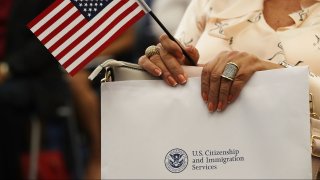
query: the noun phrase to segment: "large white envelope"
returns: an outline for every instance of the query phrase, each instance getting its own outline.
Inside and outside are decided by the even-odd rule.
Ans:
[[[265,178],[308,179],[312,178],[311,169],[310,125],[308,97],[308,68],[290,68],[283,70],[275,70],[256,73],[246,86],[238,100],[222,113],[209,113],[200,95],[200,78],[190,78],[186,86],[181,86],[174,88],[169,87],[161,81],[131,81],[106,83],[102,85],[102,179],[180,179],[249,178]]]

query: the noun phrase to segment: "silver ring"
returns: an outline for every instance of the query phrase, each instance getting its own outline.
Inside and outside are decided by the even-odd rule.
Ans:
[[[145,50],[145,54],[149,59],[153,56],[156,55],[160,55],[159,47],[153,45],[151,46],[150,46]]]
[[[221,76],[222,77],[232,81],[234,81],[234,77],[235,78],[237,73],[239,69],[239,67],[236,63],[232,62],[228,62],[230,63],[227,63],[223,73]]]

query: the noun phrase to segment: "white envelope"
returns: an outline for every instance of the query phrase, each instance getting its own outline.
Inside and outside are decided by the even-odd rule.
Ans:
[[[311,160],[308,83],[308,68],[302,67],[260,72],[256,73],[245,87],[237,101],[221,113],[209,113],[206,106],[201,97],[199,77],[190,78],[186,86],[169,87],[162,81],[127,81],[106,83],[102,84],[102,125],[101,130],[102,140],[102,179],[109,179],[247,179],[269,179],[273,178],[298,179],[312,179]]]

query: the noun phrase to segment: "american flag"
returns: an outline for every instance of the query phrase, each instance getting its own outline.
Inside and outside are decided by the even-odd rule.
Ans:
[[[123,32],[145,15],[148,11],[143,0],[61,0],[57,0],[27,25],[28,27],[66,70],[69,74],[73,75],[80,70],[98,55]]]

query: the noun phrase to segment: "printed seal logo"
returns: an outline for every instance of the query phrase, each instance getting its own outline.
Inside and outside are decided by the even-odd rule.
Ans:
[[[168,152],[165,158],[165,165],[168,170],[173,173],[179,173],[183,171],[187,167],[188,163],[188,158],[187,154],[184,150],[176,148]]]

